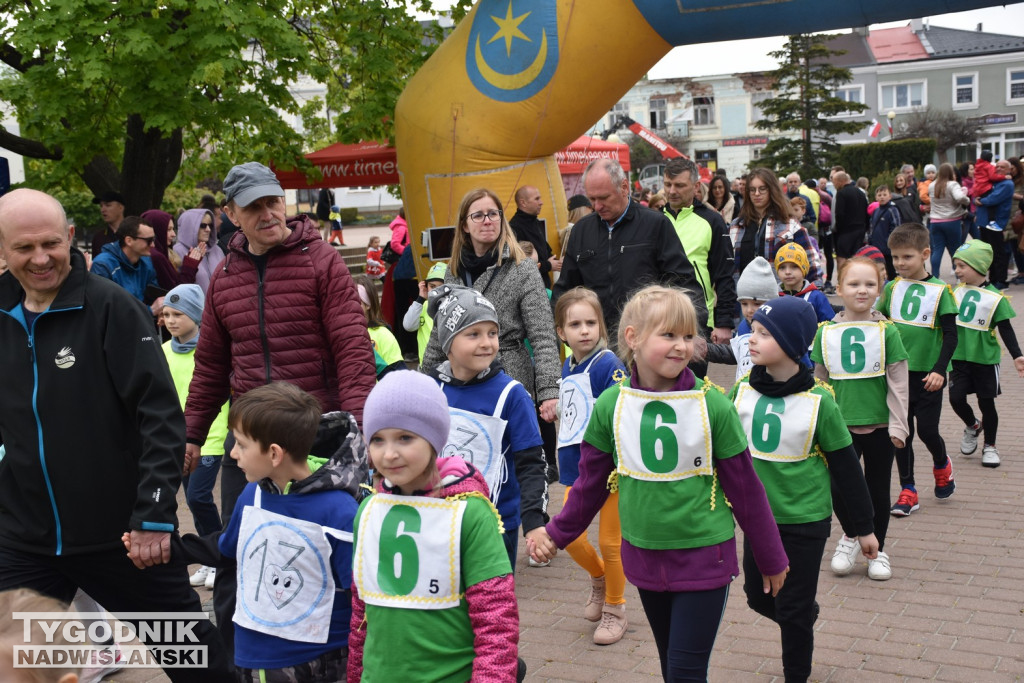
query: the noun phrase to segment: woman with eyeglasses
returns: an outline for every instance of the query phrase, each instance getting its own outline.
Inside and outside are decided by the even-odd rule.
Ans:
[[[779,180],[771,170],[764,168],[756,168],[748,174],[739,215],[730,227],[735,256],[736,272],[740,273],[756,256],[762,256],[772,264],[778,250],[788,242],[795,242],[805,249],[811,263],[806,278],[810,283],[819,279],[820,273],[817,255],[818,251],[812,244],[809,235],[796,219],[791,217],[791,206],[781,188]]]
[[[526,257],[505,217],[500,199],[490,190],[482,188],[469,192],[462,200],[445,282],[473,287],[494,304],[499,322],[499,357],[506,373],[523,385],[539,405],[542,417],[550,422],[555,416],[561,370],[551,307],[536,262]],[[431,336],[424,355],[422,368],[434,368],[446,359],[435,331]],[[533,351],[533,359],[523,342],[528,338]]]
[[[182,261],[181,271],[183,275],[190,268],[196,268],[194,283],[198,285],[206,292],[211,278],[225,256],[217,241],[214,226],[214,213],[204,209],[190,209],[183,212],[178,218],[178,239],[172,250]]]

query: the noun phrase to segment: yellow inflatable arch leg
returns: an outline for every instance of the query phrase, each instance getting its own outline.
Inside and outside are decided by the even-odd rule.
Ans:
[[[551,245],[557,246],[557,231],[567,224],[565,195],[553,154],[584,133],[618,101],[620,97],[675,45],[833,29],[1001,4],[991,0],[851,0],[823,5],[815,0],[481,0],[406,86],[396,108],[396,145],[402,192],[421,278],[427,268],[424,249],[419,248],[421,233],[428,228],[454,225],[461,197],[474,187],[488,187],[504,200],[509,216],[514,212],[513,193],[518,186],[531,185],[541,189]]]

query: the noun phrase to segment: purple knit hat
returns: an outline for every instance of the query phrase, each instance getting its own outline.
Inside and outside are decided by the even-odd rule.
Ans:
[[[396,371],[386,374],[368,395],[363,411],[364,436],[368,440],[381,429],[392,428],[409,431],[427,440],[439,455],[448,441],[450,422],[447,400],[437,381],[422,373],[410,371]]]

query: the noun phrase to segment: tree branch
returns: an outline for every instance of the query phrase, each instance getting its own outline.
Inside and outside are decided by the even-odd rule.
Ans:
[[[50,148],[41,142],[16,135],[0,127],[0,147],[29,158],[59,160],[63,158],[63,151],[60,147]]]

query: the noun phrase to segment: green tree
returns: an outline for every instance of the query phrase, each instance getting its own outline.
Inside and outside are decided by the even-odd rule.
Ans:
[[[835,90],[853,79],[850,69],[833,66],[830,62],[833,56],[841,55],[844,51],[831,49],[827,44],[836,36],[827,34],[798,34],[789,37],[784,47],[768,54],[779,60],[780,67],[769,74],[774,78],[778,94],[762,102],[759,107],[766,117],[754,123],[756,128],[783,135],[769,141],[757,163],[785,173],[796,171],[803,177],[819,177],[829,166],[839,148],[834,136],[843,133],[857,133],[865,127],[866,121],[837,120],[836,115],[862,112],[868,108],[864,104],[847,101],[835,96]]]
[[[129,213],[160,205],[164,192],[183,170],[192,184],[217,176],[238,160],[257,159],[288,167],[302,164],[303,141],[284,118],[301,114],[288,86],[304,78],[328,85],[328,105],[337,112],[330,137],[345,140],[390,137],[392,110],[405,80],[433,49],[437,40],[408,12],[429,10],[431,1],[343,0],[252,0],[240,4],[213,0],[141,0],[113,3],[102,0],[0,0],[0,64],[0,100],[12,106],[20,123],[21,136],[0,130],[0,146],[31,159],[48,160],[53,167],[39,176],[47,178],[77,175],[93,194],[115,189],[124,193]],[[469,0],[462,0],[453,12],[462,13]]]

